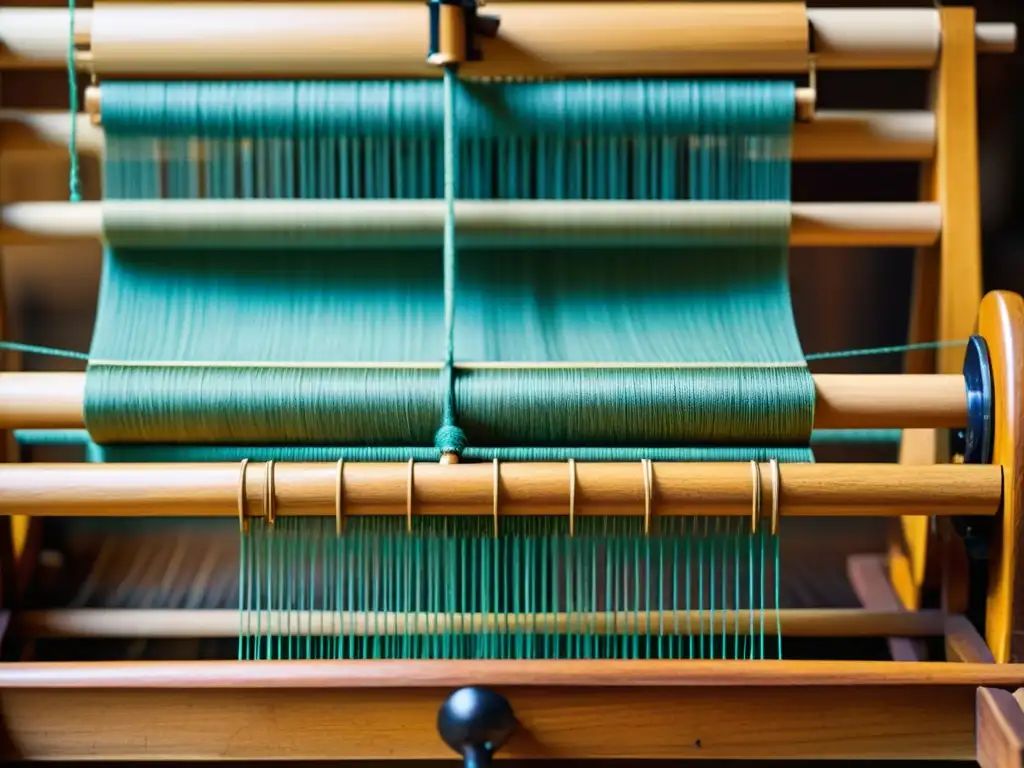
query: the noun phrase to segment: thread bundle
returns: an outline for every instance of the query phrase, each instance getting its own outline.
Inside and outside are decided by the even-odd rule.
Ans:
[[[632,250],[601,248],[460,248],[448,311],[454,316],[448,361],[443,246],[358,250],[326,245],[248,249],[119,247],[117,226],[111,231],[87,387],[86,423],[95,441],[144,458],[152,445],[265,446],[330,448],[351,459],[386,450],[440,453],[434,442],[438,426],[458,426],[467,448],[486,458],[508,448],[561,457],[570,448],[604,449],[600,456],[613,459],[620,448],[654,447],[712,459],[717,448],[807,447],[813,416],[813,388],[794,329],[786,273],[787,220],[769,215],[751,245],[716,244],[712,232],[699,240]],[[444,84],[431,81],[343,83],[109,83],[104,86],[107,197],[116,199],[383,199],[444,197]],[[625,81],[473,85],[451,82],[456,188],[467,199],[788,200],[791,84]],[[530,363],[612,363],[612,367],[529,367]],[[454,362],[452,399],[446,394],[445,365]],[[504,364],[499,368],[459,368],[463,362]]]

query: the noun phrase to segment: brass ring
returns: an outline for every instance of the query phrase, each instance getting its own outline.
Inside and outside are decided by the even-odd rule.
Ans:
[[[275,497],[274,460],[270,460],[266,462],[266,473],[264,491],[264,515],[267,525],[274,526],[276,519],[276,501]]]
[[[413,458],[410,458],[408,464],[407,503],[407,510],[406,514],[407,522],[407,532],[412,532],[413,522],[414,490],[414,469],[415,463]]]
[[[781,475],[779,460],[775,457],[770,461],[772,476],[772,499],[771,522],[771,531],[772,535],[777,535],[779,530],[780,518]]]
[[[336,471],[336,500],[335,509],[336,535],[340,536],[343,532],[344,524],[343,499],[344,493],[343,473],[345,459],[338,459]]]
[[[568,459],[569,475],[569,536],[573,538],[575,531],[575,510],[576,488],[576,474],[575,459]]]
[[[493,458],[493,511],[494,537],[498,539],[499,533],[499,502],[500,480],[499,458]]]
[[[750,461],[752,476],[752,527],[751,532],[757,534],[761,516],[761,476],[758,461]]]
[[[650,531],[650,527],[652,503],[652,489],[653,473],[651,460],[647,459],[641,459],[644,487],[644,534],[649,535]]]
[[[238,514],[240,530],[242,534],[248,533],[249,529],[249,522],[246,513],[246,472],[249,459],[242,459],[240,463],[239,474],[238,497]]]

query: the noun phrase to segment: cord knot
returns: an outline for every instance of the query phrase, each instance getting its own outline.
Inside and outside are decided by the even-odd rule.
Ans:
[[[443,453],[453,453],[458,455],[465,449],[467,442],[465,434],[461,428],[453,425],[444,425],[439,428],[435,434],[434,442],[436,447]]]

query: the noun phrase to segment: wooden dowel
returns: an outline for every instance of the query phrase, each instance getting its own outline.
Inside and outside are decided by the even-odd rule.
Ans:
[[[793,142],[793,160],[798,161],[909,161],[930,159],[934,154],[936,138],[935,119],[933,113],[927,110],[894,111],[878,110],[818,110],[812,121],[795,123]]]
[[[958,685],[972,689],[980,685],[1017,687],[1024,683],[1024,664],[953,664],[942,662],[721,660],[581,660],[567,663],[563,660],[317,660],[83,662],[29,662],[0,664],[0,689],[85,689],[98,690],[260,688],[340,690],[365,689],[454,689],[470,685],[529,688],[552,687],[623,689],[645,686],[661,689],[700,687],[790,688],[813,687],[921,687],[923,696],[929,696],[929,690]]]
[[[171,517],[239,517],[240,463],[122,464],[37,464],[0,466],[0,513],[34,516]],[[782,466],[779,481],[779,517],[808,516],[995,515],[1001,501],[1001,469],[991,465],[939,465],[908,467],[898,465],[790,464]],[[651,517],[688,516],[727,516],[751,519],[754,500],[749,463],[713,463],[655,462]],[[413,475],[412,511],[415,516],[458,515],[494,515],[494,469],[490,462],[449,464],[421,462]],[[503,516],[568,516],[570,505],[570,484],[565,462],[504,462],[499,465],[499,514]],[[576,516],[645,514],[645,486],[640,462],[577,462],[574,510]],[[344,463],[342,508],[344,516],[409,514],[409,472],[407,463]],[[276,516],[336,516],[337,463],[280,463],[274,464],[275,492],[273,508]],[[245,516],[263,517],[266,463],[250,463],[245,470]],[[764,463],[761,472],[761,526],[769,525],[773,494],[771,469]]]
[[[483,11],[502,18],[497,40],[482,39],[483,61],[464,64],[465,75],[532,75],[596,76],[618,74],[806,73],[812,47],[820,69],[873,68],[931,68],[936,61],[941,33],[938,13],[933,9],[806,9],[803,3],[573,2],[493,2]],[[78,56],[79,65],[99,75],[172,75],[192,77],[409,77],[438,75],[426,62],[427,16],[416,4],[390,2],[325,5],[295,2],[250,4],[243,7],[229,3],[114,3],[76,11],[76,43],[89,49]],[[69,22],[66,9],[0,9],[0,68],[60,67],[65,63]],[[1012,24],[978,25],[977,51],[999,53],[1014,50],[1016,34]]]
[[[928,110],[891,111],[883,110],[817,110],[812,121],[795,123],[793,146],[793,160],[799,162],[866,161],[911,161],[930,159],[934,153],[936,132],[934,115]],[[67,151],[70,129],[70,117],[66,111],[48,110],[0,109],[0,139],[5,149],[39,149],[50,148]],[[106,147],[103,130],[91,122],[88,113],[78,114],[76,147],[81,154],[101,155]]]
[[[113,3],[75,13],[89,56],[79,63],[102,77],[129,74],[197,77],[431,77],[440,73],[426,62],[428,18],[422,7],[400,2],[321,4],[306,2],[238,4],[215,2],[179,4]],[[806,72],[809,33],[802,2],[725,2],[709,10],[683,2],[630,3],[518,2],[496,3],[482,12],[501,17],[497,39],[481,38],[482,60],[464,63],[462,75],[505,76],[723,73],[735,71]],[[9,13],[9,22],[0,17],[0,39],[13,38],[8,48],[36,66],[51,65],[66,55],[68,12],[55,9],[30,15]],[[39,18],[47,11],[54,20]],[[64,34],[57,35],[62,19]]]
[[[898,429],[963,427],[966,423],[966,394],[962,377],[957,375],[855,375],[815,374],[816,395],[815,429]],[[82,428],[85,385],[85,375],[81,373],[17,373],[0,373],[0,429],[59,429]],[[465,367],[483,368],[486,364],[466,364]]]
[[[0,108],[0,141],[5,151],[56,149],[66,152],[70,141],[71,123],[70,114],[65,110],[41,110]],[[80,155],[102,155],[105,148],[105,137],[102,129],[94,125],[85,111],[76,115],[76,149]]]
[[[0,429],[27,428],[45,428],[62,429],[83,427],[83,407],[85,392],[85,375],[80,373],[0,373]]]
[[[775,635],[780,625],[785,637],[941,637],[946,615],[937,609],[916,612],[872,611],[857,609],[784,609],[780,611],[640,611],[540,614],[507,614],[383,613],[315,611],[240,612],[233,610],[56,609],[18,612],[12,617],[11,632],[26,638],[204,638],[233,637],[260,629],[261,634],[304,636],[437,634],[445,632],[563,634],[573,631],[618,634],[642,633],[659,635],[702,634],[713,632],[747,633],[764,619],[764,634]]]
[[[456,204],[456,229],[462,246],[487,246],[504,239],[557,243],[570,236],[574,243],[593,238],[607,244],[610,239],[662,238],[667,242],[686,234],[712,233],[716,236],[756,236],[768,216],[791,217],[790,244],[795,247],[846,246],[926,246],[935,243],[941,230],[941,211],[936,203],[810,203],[610,201],[461,201]],[[219,238],[242,239],[254,246],[273,240],[272,235],[300,231],[305,236],[334,237],[354,246],[430,243],[442,237],[445,208],[443,201],[415,201],[162,200],[154,201],[109,201],[102,203],[19,203],[0,206],[0,244],[21,245],[62,240],[94,240],[102,236],[108,221],[119,244],[155,247],[154,228],[174,234],[165,241],[176,246],[183,242],[208,243]]]
[[[816,66],[820,69],[931,69],[936,65],[942,37],[942,24],[939,12],[932,8],[901,8],[887,9],[863,8],[807,8],[807,17],[811,27]],[[978,53],[1006,53],[1015,50],[1016,28],[1011,22],[1006,24],[976,25],[976,49]]]
[[[978,52],[985,53],[1012,53],[1016,51],[1017,37],[1017,29],[1014,23],[975,23],[975,47]]]

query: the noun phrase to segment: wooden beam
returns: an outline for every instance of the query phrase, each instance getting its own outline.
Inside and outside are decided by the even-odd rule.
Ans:
[[[847,573],[854,591],[866,610],[906,610],[888,579],[885,558],[881,555],[866,554],[850,556],[847,561]],[[925,660],[927,650],[921,641],[904,637],[888,638],[889,649],[893,660],[910,662]]]
[[[945,649],[947,661],[963,663],[995,663],[994,657],[980,634],[966,617],[961,615],[947,617],[945,631]]]
[[[598,758],[973,759],[975,755],[975,698],[977,686],[1018,687],[1024,679],[1020,665],[841,662],[707,661],[630,662],[498,661],[484,662],[316,661],[38,664],[11,664],[0,667],[0,709],[5,738],[0,743],[0,758],[133,760],[232,759],[395,759],[451,757],[435,732],[438,708],[451,691],[466,685],[486,685],[506,695],[522,727],[502,755],[512,758]]]

